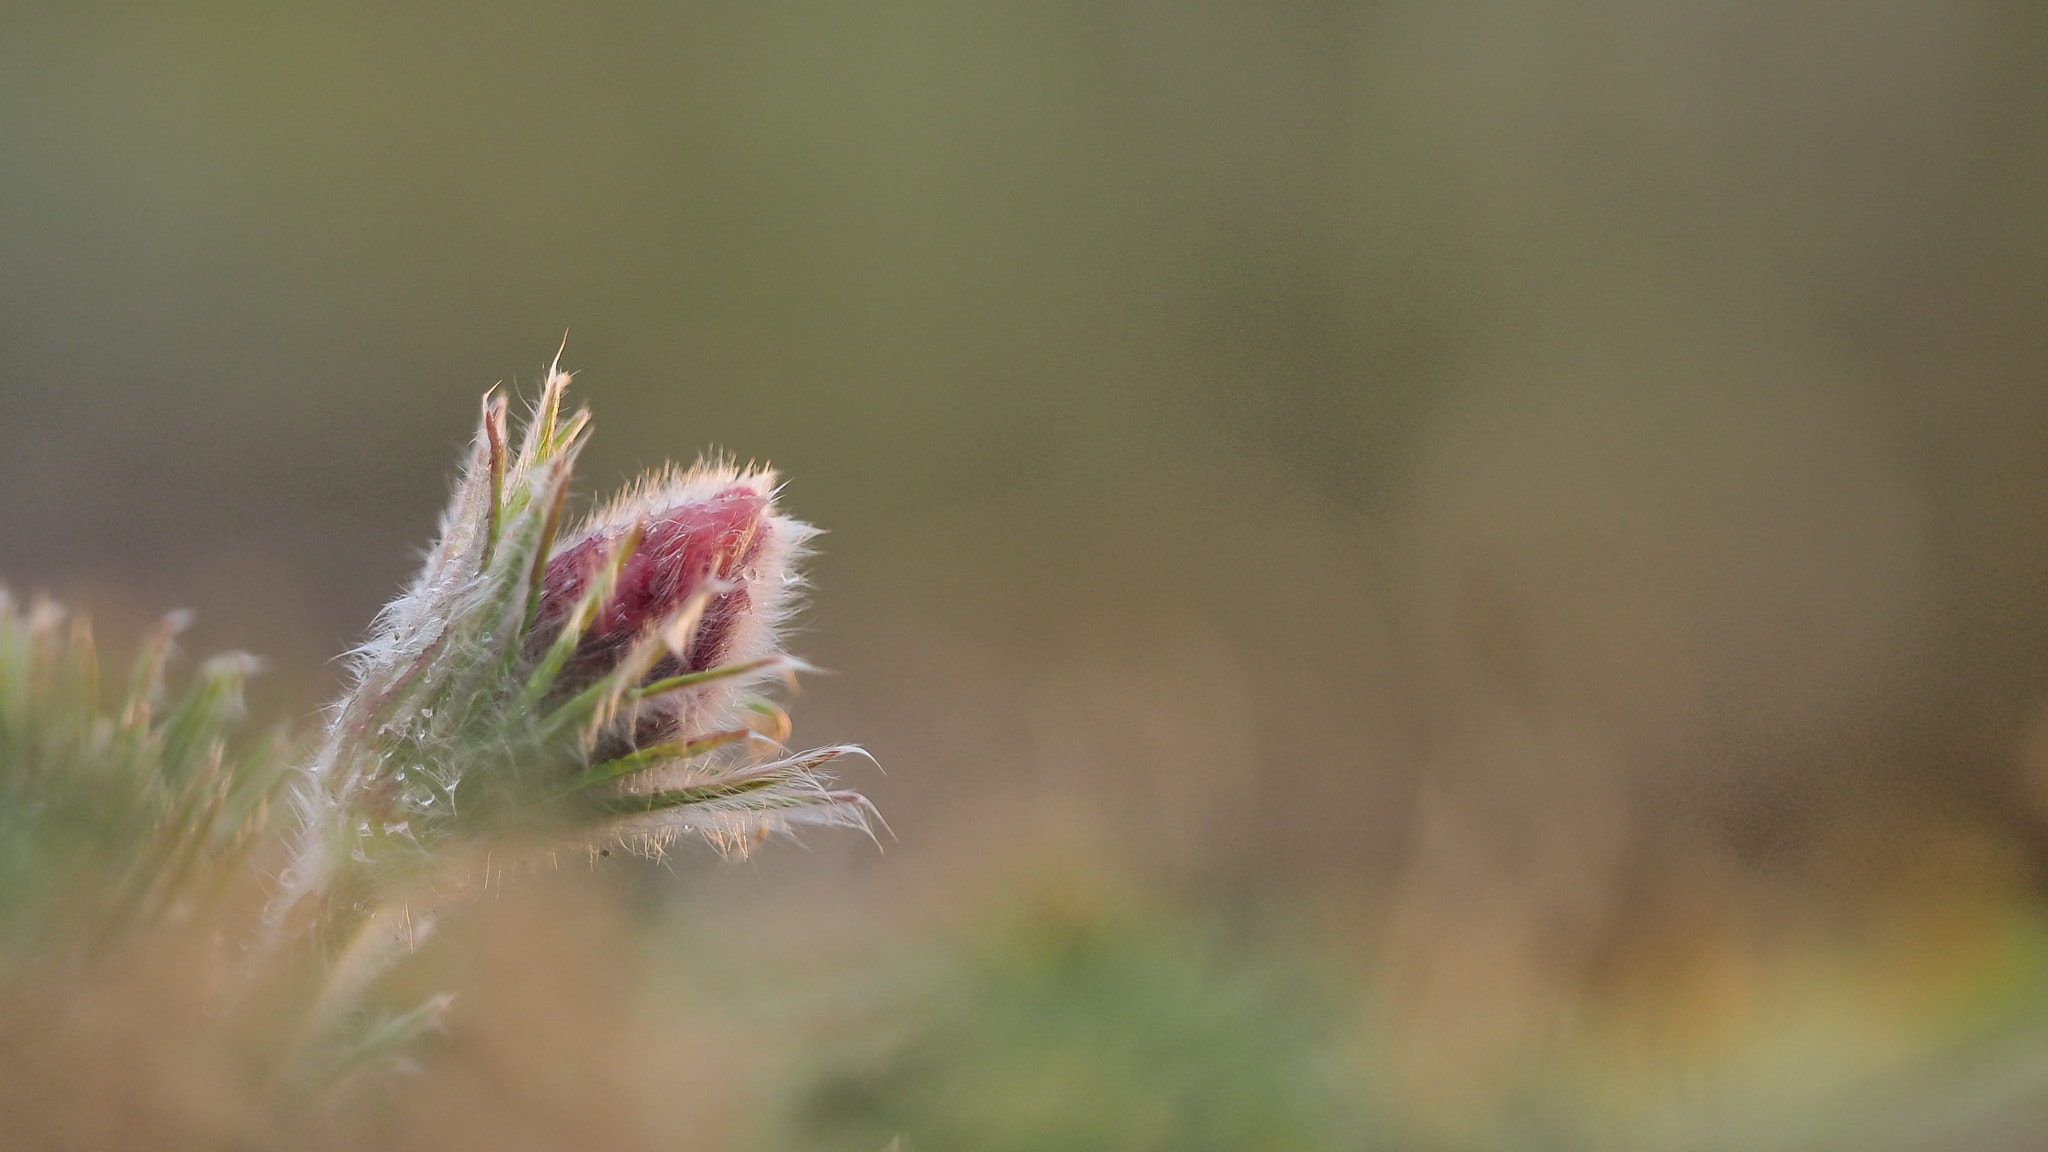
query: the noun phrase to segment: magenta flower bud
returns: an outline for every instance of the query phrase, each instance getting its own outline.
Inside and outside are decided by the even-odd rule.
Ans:
[[[771,662],[781,655],[777,627],[789,610],[792,590],[800,583],[791,568],[812,528],[775,514],[773,474],[702,465],[686,474],[667,476],[628,494],[559,542],[543,570],[538,614],[527,652],[534,657],[552,643],[623,547],[632,546],[557,679],[558,691],[577,691],[614,670],[635,647],[666,628],[667,649],[641,676],[642,684],[759,661],[764,674],[772,674]],[[736,683],[692,696],[694,720],[711,724]],[[672,707],[655,715],[662,722],[679,713]]]

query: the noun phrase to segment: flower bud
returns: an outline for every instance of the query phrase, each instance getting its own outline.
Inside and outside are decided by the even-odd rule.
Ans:
[[[769,832],[807,825],[870,827],[871,806],[858,794],[830,789],[830,762],[858,750],[845,745],[792,754],[757,736],[763,715],[781,714],[750,692],[759,682],[800,666],[780,649],[779,630],[801,585],[794,568],[813,529],[775,513],[773,473],[716,462],[650,477],[572,531],[557,531],[575,462],[590,427],[587,411],[562,411],[568,375],[551,369],[515,452],[504,399],[487,396],[467,467],[418,579],[381,614],[356,654],[354,683],[340,702],[293,795],[301,830],[268,919],[275,939],[295,914],[339,884],[353,892],[388,895],[412,890],[465,848],[514,853],[565,839],[658,851],[685,832],[738,852]]]
[[[774,513],[772,473],[738,471],[726,466],[700,466],[685,474],[667,476],[626,496],[558,543],[543,571],[535,626],[526,653],[533,660],[555,642],[595,585],[600,588],[596,608],[556,680],[557,695],[578,691],[614,670],[640,642],[665,629],[667,649],[639,678],[642,685],[751,662],[763,662],[754,679],[774,671],[768,662],[781,655],[776,631],[798,579],[791,568],[812,528]],[[689,712],[691,728],[718,724],[742,677],[735,677],[648,711],[634,736],[638,740],[673,735],[661,730]]]

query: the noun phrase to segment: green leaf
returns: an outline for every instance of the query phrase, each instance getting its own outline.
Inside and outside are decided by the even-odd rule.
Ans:
[[[564,793],[579,791],[595,785],[617,780],[659,765],[695,758],[716,749],[742,741],[753,735],[750,730],[739,729],[715,733],[692,741],[662,744],[592,766],[571,781]]]

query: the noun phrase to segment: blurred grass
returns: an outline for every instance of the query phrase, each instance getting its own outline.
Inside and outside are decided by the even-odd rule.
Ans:
[[[854,1054],[819,1054],[824,1069],[798,1099],[799,1147],[876,1148],[900,1133],[916,1148],[1312,1149],[1385,1147],[1342,1046],[1342,1013],[1333,1016],[1307,972],[1260,941],[1230,947],[1207,928],[1157,917],[1120,918],[1049,902],[1032,902],[1013,913],[1018,922],[992,930],[954,956],[949,970],[875,998],[868,1010],[898,1022],[899,1036],[872,1029]]]

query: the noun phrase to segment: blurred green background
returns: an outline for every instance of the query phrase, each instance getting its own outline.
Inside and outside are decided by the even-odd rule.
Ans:
[[[736,868],[696,856],[551,879],[476,914],[445,953],[485,989],[374,1133],[388,1147],[699,1146],[1069,1148],[2032,1147],[2048,1133],[2048,935],[2048,8],[2026,2],[1568,3],[99,4],[10,0],[0,36],[0,576],[89,606],[115,636],[173,605],[199,610],[189,649],[248,648],[271,658],[258,711],[307,719],[340,679],[334,661],[417,560],[486,386],[532,390],[559,340],[598,428],[582,474],[590,494],[711,446],[778,466],[792,512],[827,528],[799,653],[827,668],[794,702],[798,741],[863,741],[888,772],[859,775],[896,838],[811,837]]]

